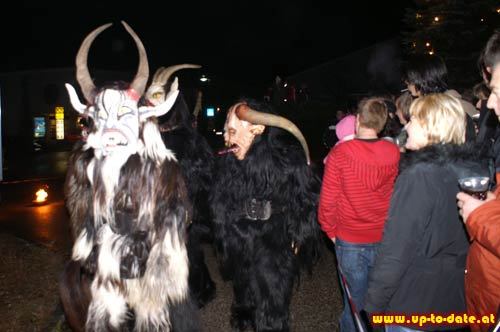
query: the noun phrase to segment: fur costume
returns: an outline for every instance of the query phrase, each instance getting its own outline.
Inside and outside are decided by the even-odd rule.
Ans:
[[[223,275],[233,281],[234,300],[232,306],[231,326],[236,330],[243,330],[251,326],[257,331],[289,331],[289,307],[294,282],[302,267],[311,268],[319,253],[319,228],[316,218],[316,213],[320,184],[319,179],[307,164],[303,151],[295,138],[280,128],[267,125],[261,135],[256,135],[248,152],[242,160],[237,159],[238,154],[227,154],[220,157],[211,196],[211,207],[214,218],[216,247],[221,262]],[[266,106],[248,100],[245,105],[265,115],[273,112]]]
[[[189,287],[196,302],[200,308],[214,298],[216,288],[205,262],[204,253],[201,246],[203,240],[212,243],[212,226],[208,204],[208,194],[213,175],[214,159],[213,151],[206,140],[193,126],[193,116],[181,92],[171,110],[165,115],[158,118],[161,134],[163,141],[175,154],[186,182],[189,198],[193,205],[193,213],[192,222],[189,226],[187,248],[189,260]],[[174,71],[185,68],[196,68],[200,66],[184,64],[158,69],[146,94],[147,102],[156,105],[164,101],[164,96],[167,95],[169,84],[168,80]],[[194,112],[195,115],[201,107],[201,92],[199,93]]]
[[[126,23],[122,22],[135,41],[139,51],[140,62],[137,75],[129,86],[114,85],[97,90],[89,74],[86,63],[89,48],[96,36],[111,24],[105,25],[93,31],[83,42],[77,57],[77,80],[89,105],[81,104],[74,88],[66,84],[74,109],[93,120],[93,125],[86,141],[77,145],[70,159],[65,188],[66,197],[74,240],[72,258],[64,271],[60,286],[61,298],[67,319],[74,330],[97,331],[195,331],[199,329],[196,311],[190,300],[188,284],[188,259],[186,247],[186,231],[191,215],[187,189],[183,181],[181,170],[173,153],[163,145],[155,117],[165,114],[171,108],[178,94],[176,81],[162,104],[154,107],[138,107],[138,101],[144,91],[148,76],[148,67],[146,53],[138,37]]]

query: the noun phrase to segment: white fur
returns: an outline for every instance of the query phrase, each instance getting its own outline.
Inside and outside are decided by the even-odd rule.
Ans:
[[[87,174],[87,177],[91,185],[93,185],[94,180],[93,178],[95,163],[95,159],[92,159],[89,163],[86,170]]]
[[[98,259],[98,275],[105,280],[109,279],[116,280],[120,280],[120,265],[122,254],[123,256],[122,250],[124,239],[123,237],[113,232],[107,223],[101,229],[98,234],[100,247]]]
[[[87,231],[84,229],[85,230],[81,231],[73,246],[72,255],[72,259],[76,261],[84,261],[87,259],[91,252],[93,247],[93,241],[88,241],[87,238]]]
[[[104,181],[105,186],[106,190],[106,199],[111,200],[114,196],[115,189],[119,181],[121,167],[125,164],[128,159],[130,155],[117,154],[119,155],[111,155],[105,158],[101,171],[101,175]]]
[[[100,203],[99,199],[94,199],[93,205],[95,221],[96,225],[103,223],[105,219],[112,223],[114,218],[113,204],[113,200],[115,193],[116,186],[118,185],[121,168],[125,163],[130,155],[117,154],[115,155],[111,155],[105,158],[102,167],[100,169],[105,188],[105,204]]]
[[[98,131],[99,132],[92,132],[88,134],[84,149],[85,150],[92,148],[94,149],[94,155],[95,155],[97,159],[101,159],[103,156],[103,143],[101,139],[102,135],[102,133]]]
[[[152,324],[157,330],[166,331],[170,330],[170,319],[168,313],[168,304],[182,301],[186,299],[188,291],[188,261],[186,248],[181,241],[176,230],[174,229],[165,233],[165,237],[155,244],[152,248],[149,255],[147,267],[144,276],[139,279],[132,279],[126,280],[127,290],[127,299],[129,304],[134,310],[136,314],[136,328],[140,331],[144,329],[148,324]]]
[[[186,247],[182,243],[179,237],[179,234],[175,228],[167,231],[164,239],[162,243],[162,249],[163,253],[167,258],[168,262],[166,274],[167,274],[167,289],[169,289],[168,295],[171,302],[177,302],[185,299],[188,291],[188,260]]]
[[[160,165],[165,159],[174,161],[178,161],[177,160],[174,153],[170,149],[166,148],[161,137],[161,135],[156,124],[150,121],[149,121],[144,124],[143,129],[144,147],[143,154],[147,157],[155,161],[157,165]]]
[[[91,285],[92,301],[90,304],[87,317],[86,330],[95,331],[99,330],[100,331],[105,329],[104,325],[107,317],[109,317],[109,322],[112,327],[119,328],[126,318],[127,311],[127,307],[125,299],[118,288],[109,283],[100,283],[99,278],[95,278]]]

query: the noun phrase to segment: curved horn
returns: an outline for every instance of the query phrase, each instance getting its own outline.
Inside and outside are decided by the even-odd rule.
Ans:
[[[156,72],[155,77],[152,81],[156,83],[161,83],[162,85],[166,84],[170,76],[175,72],[182,69],[192,68],[194,69],[201,68],[201,66],[200,65],[192,64],[180,64],[178,65],[170,66],[166,68],[162,67]]]
[[[160,75],[165,69],[165,67],[161,67],[157,69],[153,76],[152,83],[157,82]]]
[[[139,55],[139,64],[137,73],[130,86],[136,92],[141,96],[144,93],[149,75],[149,69],[147,55],[144,46],[141,41],[137,35],[127,23],[123,21],[121,21],[125,28],[134,40],[138,49]]]
[[[99,27],[91,32],[84,40],[81,45],[76,58],[76,77],[81,89],[84,96],[88,103],[92,103],[94,95],[96,88],[90,75],[87,64],[88,55],[89,49],[92,43],[97,36],[104,30],[113,24],[109,23]]]
[[[249,122],[253,124],[258,124],[268,126],[272,126],[281,128],[287,131],[296,137],[300,143],[304,151],[306,156],[307,164],[310,165],[310,158],[308,146],[306,141],[303,135],[296,125],[289,120],[283,117],[276,115],[268,113],[259,112],[252,109],[245,104],[236,105],[235,112],[239,119]]]

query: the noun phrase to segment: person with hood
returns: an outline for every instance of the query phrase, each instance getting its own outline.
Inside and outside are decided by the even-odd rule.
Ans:
[[[458,178],[477,176],[489,177],[489,158],[481,156],[481,152],[472,145],[465,144],[466,113],[458,99],[446,93],[423,95],[415,100],[410,109],[411,120],[407,126],[408,137],[406,148],[414,151],[406,154],[400,165],[400,172],[396,181],[382,240],[373,269],[370,274],[364,309],[370,314],[402,315],[431,314],[444,316],[465,313],[464,278],[465,264],[469,243],[456,206],[456,196],[459,190]],[[408,323],[386,326],[386,331],[431,330],[456,329],[462,326],[452,326],[446,322],[441,324],[430,322],[417,326],[410,318]]]
[[[377,247],[382,238],[382,232],[388,209],[394,182],[397,175],[400,155],[398,147],[394,144],[378,137],[386,122],[388,115],[387,106],[382,98],[369,98],[361,101],[356,119],[356,134],[355,139],[344,142],[331,150],[327,160],[321,190],[318,217],[322,229],[334,243],[337,260],[349,287],[357,312],[361,310],[368,283],[368,273],[374,262]],[[356,331],[347,294],[344,292],[344,310],[340,319],[340,331]]]

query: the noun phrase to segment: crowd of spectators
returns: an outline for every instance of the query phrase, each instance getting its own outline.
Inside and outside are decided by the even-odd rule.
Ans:
[[[447,67],[443,59],[435,55],[415,55],[407,60],[402,79],[407,87],[399,96],[372,96],[361,100],[354,118],[354,138],[345,141],[340,134],[349,122],[339,119],[336,126],[338,139],[326,158],[318,214],[319,223],[329,239],[334,242],[339,271],[339,280],[344,290],[344,310],[340,318],[340,331],[357,331],[375,327],[373,317],[377,315],[408,315],[405,321],[385,325],[386,331],[454,330],[491,331],[497,325],[500,312],[500,202],[498,182],[500,171],[500,145],[498,125],[500,114],[500,30],[489,39],[478,61],[482,81],[471,88],[474,100],[467,100],[448,83]],[[443,316],[467,314],[481,322],[459,319],[452,322],[412,320],[411,315]],[[460,187],[459,183],[477,181],[488,184],[479,197],[472,189]]]

